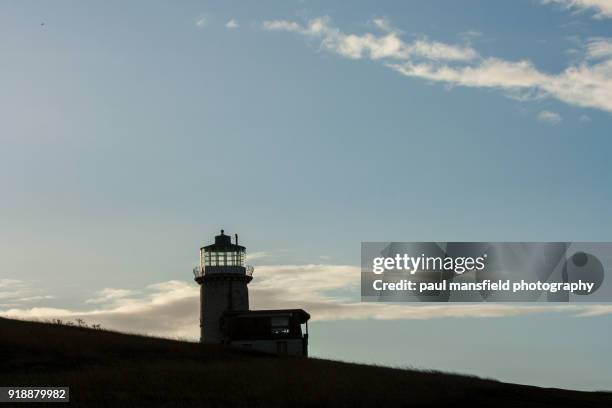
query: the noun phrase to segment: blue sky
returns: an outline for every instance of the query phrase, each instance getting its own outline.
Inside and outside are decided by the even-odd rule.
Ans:
[[[316,355],[402,366],[407,365],[472,373],[518,382],[586,389],[612,389],[611,359],[606,350],[612,327],[608,308],[594,311],[501,308],[492,313],[460,309],[412,313],[410,304],[375,313],[356,303],[360,241],[612,241],[612,173],[609,169],[612,101],[612,6],[608,0],[532,1],[512,2],[227,2],[3,2],[0,6],[0,89],[0,189],[0,311],[31,317],[83,315],[112,327],[188,337],[197,335],[197,315],[190,269],[197,261],[199,245],[208,243],[220,228],[239,233],[258,269],[251,290],[260,307],[287,303],[282,287],[299,275],[308,287],[294,297],[313,309],[312,350]],[[163,304],[176,323],[151,320],[151,304]],[[139,326],[127,315],[144,317]]]

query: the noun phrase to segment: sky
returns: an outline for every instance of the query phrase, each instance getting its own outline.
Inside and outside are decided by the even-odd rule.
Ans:
[[[445,370],[528,384],[590,390],[612,389],[612,308],[608,305],[461,305],[361,304],[359,294],[360,242],[370,241],[612,241],[612,173],[609,168],[612,145],[612,0],[582,0],[353,2],[305,1],[130,1],[85,2],[2,1],[0,9],[0,315],[27,318],[81,319],[113,329],[189,339],[198,338],[198,288],[191,275],[200,246],[210,243],[221,228],[238,235],[256,269],[250,288],[252,308],[302,307],[311,313],[310,351],[315,356],[395,366]]]

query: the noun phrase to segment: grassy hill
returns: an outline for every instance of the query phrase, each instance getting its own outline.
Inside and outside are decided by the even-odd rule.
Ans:
[[[72,406],[174,406],[179,407],[270,406],[409,406],[413,407],[444,406],[534,407],[612,407],[612,393],[590,393],[515,385],[472,377],[432,372],[395,369],[310,358],[285,358],[233,351],[219,347],[84,328],[45,323],[19,321],[0,318],[0,386],[70,386]]]

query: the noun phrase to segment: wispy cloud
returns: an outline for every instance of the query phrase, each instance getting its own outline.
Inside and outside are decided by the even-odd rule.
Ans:
[[[199,291],[196,284],[176,281],[169,281],[150,285],[138,292],[128,291],[132,295],[118,298],[110,297],[105,301],[100,300],[94,309],[80,310],[46,307],[14,308],[0,311],[3,316],[30,319],[54,319],[71,320],[82,319],[91,324],[100,324],[105,328],[134,333],[144,333],[169,337],[197,338],[198,334],[199,300]],[[117,289],[112,290],[117,293]]]
[[[321,47],[345,57],[353,59],[368,58],[374,60],[384,59],[407,60],[413,57],[421,57],[433,60],[444,60],[465,61],[475,59],[478,55],[470,46],[450,45],[435,41],[431,41],[426,38],[407,43],[400,38],[400,32],[392,27],[386,20],[378,19],[374,20],[374,25],[383,30],[383,35],[367,33],[361,35],[351,34],[346,34],[337,28],[332,26],[328,17],[321,17],[310,20],[305,26],[293,21],[282,20],[264,21],[263,28],[267,30],[295,32],[321,41]]]
[[[561,123],[562,122],[562,118],[558,113],[545,110],[539,112],[537,116],[538,120],[544,123],[552,125],[557,125]]]
[[[542,3],[546,5],[551,4],[556,4],[566,9],[573,10],[577,12],[588,11],[586,10],[594,11],[593,17],[599,19],[608,18],[612,17],[612,0],[542,0]]]
[[[30,304],[54,298],[53,296],[46,294],[41,294],[42,289],[38,287],[29,284],[21,280],[11,279],[0,279],[0,307],[11,307],[22,304]],[[10,304],[12,306],[6,306]]]
[[[311,313],[313,320],[376,319],[386,320],[456,318],[494,318],[546,313],[563,313],[579,317],[591,317],[612,314],[612,305],[564,305],[542,304],[524,305],[502,304],[440,304],[432,305],[365,303],[359,302],[360,268],[351,265],[313,265],[262,266],[257,269],[255,278],[249,286],[252,309],[304,308]],[[122,331],[144,333],[172,337],[198,338],[199,332],[199,288],[194,282],[168,281],[147,286],[141,291],[117,289],[105,289],[96,294],[95,308],[87,310],[76,310],[42,307],[18,307],[0,311],[2,315],[10,317],[46,319],[57,318],[67,320],[82,319],[90,323],[100,323],[104,327]]]
[[[96,293],[96,297],[86,300],[86,303],[99,304],[120,303],[131,296],[137,294],[137,292],[131,290],[110,288],[106,288]]]
[[[225,25],[226,28],[231,29],[235,29],[240,27],[240,26],[237,20],[233,19],[230,19]]]
[[[24,283],[20,280],[12,279],[0,279],[0,289],[11,288],[17,287],[22,285]]]
[[[469,30],[460,33],[459,36],[466,41],[469,41],[473,39],[479,38],[483,36],[483,33],[479,31],[473,30]]]
[[[265,258],[272,256],[272,254],[268,252],[264,251],[259,251],[255,252],[248,252],[247,255],[247,261],[252,261]]]
[[[282,20],[274,20],[270,21],[263,21],[263,28],[268,30],[289,31],[299,32],[301,30],[301,26],[297,23],[292,21]]]
[[[368,59],[378,61],[405,76],[456,86],[499,89],[509,96],[523,100],[548,97],[555,98],[568,104],[612,112],[612,54],[608,53],[609,40],[597,39],[590,40],[586,57],[556,74],[551,74],[537,69],[530,60],[510,61],[495,57],[482,56],[469,45],[448,44],[423,38],[410,42],[402,40],[400,32],[392,28],[388,23],[382,24],[385,28],[382,34],[372,33],[348,34],[331,25],[329,17],[318,17],[304,24],[287,20],[264,21],[263,26],[265,30],[294,32],[319,42],[320,48],[349,59]]]
[[[205,15],[201,15],[196,19],[195,24],[198,28],[202,28],[206,27],[208,23],[208,19]]]
[[[587,46],[587,57],[590,59],[603,59],[612,57],[612,38],[597,37],[589,39]]]

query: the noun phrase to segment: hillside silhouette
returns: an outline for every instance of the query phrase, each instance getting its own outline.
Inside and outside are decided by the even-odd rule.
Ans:
[[[134,406],[206,407],[243,406],[339,406],[344,407],[387,406],[433,407],[438,406],[536,407],[612,407],[612,392],[581,392],[510,384],[467,376],[434,372],[397,369],[311,358],[279,357],[228,350],[220,346],[204,346],[200,344],[49,323],[23,321],[0,318],[0,386],[70,386],[71,406],[96,406],[111,407]]]

